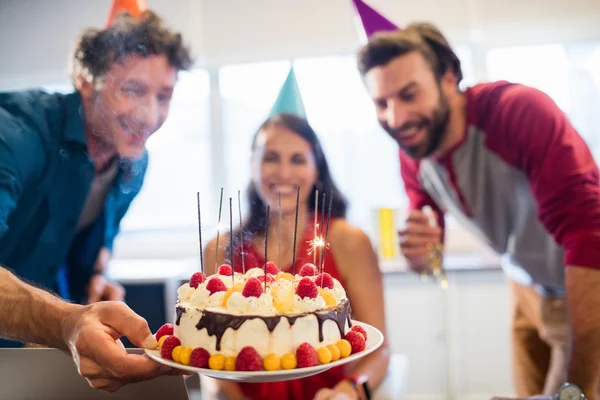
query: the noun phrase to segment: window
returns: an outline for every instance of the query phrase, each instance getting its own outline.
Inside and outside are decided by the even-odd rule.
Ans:
[[[600,162],[600,135],[598,135],[598,130],[600,123],[600,42],[589,42],[571,45],[567,48],[567,52],[569,61],[569,69],[571,108],[570,117],[573,124],[589,145],[594,156],[597,162]]]
[[[489,81],[505,80],[523,84],[536,88],[548,94],[557,104],[563,110],[568,113],[570,108],[569,73],[568,61],[565,46],[557,44],[552,45],[513,47],[499,48],[490,50],[487,55],[487,72]]]
[[[163,126],[148,140],[149,164],[144,184],[140,193],[136,198],[122,222],[122,232],[142,230],[163,230],[193,228],[197,227],[196,210],[196,191],[208,193],[211,187],[211,168],[209,126],[209,83],[207,71],[203,70],[180,71],[179,81],[175,89],[168,118]],[[202,196],[202,209],[212,210],[211,196]]]
[[[508,80],[528,85],[539,89],[548,94],[569,117],[575,127],[588,144],[597,161],[600,161],[600,138],[597,134],[597,128],[600,124],[600,115],[598,111],[600,107],[600,42],[588,42],[568,45],[569,46],[558,45],[530,46],[494,49],[488,53],[488,79],[493,80]]]

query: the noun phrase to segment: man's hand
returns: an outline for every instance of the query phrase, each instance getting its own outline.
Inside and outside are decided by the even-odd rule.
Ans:
[[[88,296],[87,300],[88,304],[106,300],[111,301],[123,301],[125,297],[125,289],[118,283],[110,281],[102,275],[96,274],[90,280],[88,288]]]
[[[128,354],[119,338],[124,335],[135,345],[142,348],[155,349],[158,345],[145,320],[134,312],[125,304],[121,302],[102,302],[83,307],[79,307],[66,318],[62,331],[63,337],[71,354],[80,374],[87,380],[92,387],[112,392],[117,390],[126,384],[150,379],[163,375],[172,375],[182,373],[155,362],[145,355]]]
[[[401,252],[408,261],[410,265],[411,270],[418,273],[432,273],[427,270],[428,266],[428,258],[430,251],[430,246],[441,243],[442,232],[440,226],[430,226],[428,216],[420,210],[412,210],[409,215],[406,222],[406,228],[399,230],[400,244]]]

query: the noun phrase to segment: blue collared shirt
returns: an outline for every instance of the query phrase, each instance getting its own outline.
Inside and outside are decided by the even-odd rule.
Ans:
[[[20,277],[52,290],[57,290],[58,272],[68,263],[71,270],[69,286],[77,288],[79,297],[92,272],[96,254],[102,246],[111,249],[121,221],[131,202],[141,189],[148,161],[146,152],[141,159],[133,161],[122,160],[116,177],[109,192],[103,212],[93,226],[77,233],[76,227],[94,176],[94,167],[87,154],[81,98],[78,92],[67,94],[50,94],[39,91],[0,93],[0,265],[9,268]]]

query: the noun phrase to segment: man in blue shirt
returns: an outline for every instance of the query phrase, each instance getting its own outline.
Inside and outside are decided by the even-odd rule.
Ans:
[[[78,302],[123,299],[123,289],[107,281],[102,275],[122,218],[142,186],[147,164],[146,139],[159,129],[167,117],[178,71],[187,69],[193,64],[189,52],[183,45],[181,35],[169,31],[154,13],[146,12],[135,18],[126,14],[120,16],[113,25],[103,30],[89,29],[81,37],[74,52],[72,77],[76,91],[71,94],[49,94],[38,91],[0,93],[0,265],[12,270],[20,277]]]

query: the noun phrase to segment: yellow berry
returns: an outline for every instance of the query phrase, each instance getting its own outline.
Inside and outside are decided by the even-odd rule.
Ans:
[[[281,367],[281,360],[276,354],[272,353],[270,353],[263,359],[263,363],[264,369],[268,371],[272,371],[279,370]]]
[[[192,348],[187,347],[183,347],[179,355],[179,362],[184,365],[189,365],[190,363],[190,357],[193,350]]]
[[[168,336],[169,335],[163,335],[163,337],[162,335],[158,341],[159,350],[162,346],[162,345]]]
[[[180,353],[182,349],[182,346],[176,346],[172,351],[172,357],[173,361],[178,362],[180,362]]]
[[[273,301],[274,306],[278,313],[283,314],[288,313],[292,311],[294,306],[294,301],[293,292],[290,291],[291,296],[286,295],[285,293],[280,295],[274,296]]]
[[[327,347],[329,350],[332,356],[332,357],[331,361],[334,362],[340,359],[341,355],[341,352],[339,348],[335,345],[328,345]]]
[[[286,272],[281,272],[276,275],[275,280],[282,279],[289,280],[287,281],[292,281],[294,280],[294,276],[290,273]]]
[[[228,371],[235,371],[236,359],[236,357],[232,356],[231,357],[227,357],[225,361],[225,370]]]
[[[221,370],[224,368],[225,364],[225,356],[221,354],[215,354],[210,356],[209,361],[209,368],[215,370]]]
[[[318,290],[319,294],[325,301],[327,307],[332,307],[336,305],[337,303],[333,295],[329,291],[319,287]]]
[[[328,348],[326,347],[322,347],[317,350],[318,359],[321,364],[326,364],[331,362],[332,360],[332,354]]]
[[[352,349],[351,345],[348,341],[344,339],[340,339],[336,344],[340,351],[340,354],[342,358],[348,357],[351,353]]]
[[[281,358],[281,366],[285,369],[292,369],[296,368],[297,364],[297,360],[295,355],[292,353],[285,353]]]

